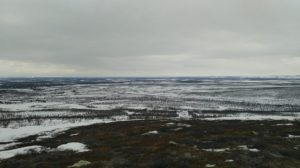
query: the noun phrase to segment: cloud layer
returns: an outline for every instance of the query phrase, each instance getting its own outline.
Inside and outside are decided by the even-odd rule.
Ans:
[[[179,0],[152,1],[122,0],[85,1],[75,0],[42,0],[14,1],[2,0],[0,6],[0,76],[139,76],[200,76],[223,75],[299,75],[300,69],[300,2],[295,0],[277,1],[278,0],[214,1],[206,0],[202,1],[194,0],[183,1]]]

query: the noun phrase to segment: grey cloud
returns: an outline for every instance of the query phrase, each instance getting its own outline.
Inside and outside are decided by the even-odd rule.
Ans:
[[[36,0],[20,1],[11,1],[5,0],[0,2],[0,59],[4,60],[23,61],[41,63],[55,63],[64,64],[88,71],[87,67],[96,67],[110,69],[109,65],[113,67],[121,64],[118,60],[132,59],[138,61],[144,61],[154,55],[178,55],[183,54],[192,55],[198,58],[225,59],[263,57],[267,56],[271,59],[280,56],[299,57],[300,49],[300,20],[299,1],[293,0],[282,1],[266,0],[236,1],[230,0],[226,1],[170,0],[162,1],[156,0],[146,1],[124,0],[82,1],[78,0],[66,1],[56,1],[50,0],[40,1]],[[140,67],[134,66],[132,72]]]

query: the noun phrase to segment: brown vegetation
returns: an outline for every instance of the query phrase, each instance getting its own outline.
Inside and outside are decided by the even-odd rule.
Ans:
[[[151,121],[137,121],[117,122],[105,124],[97,124],[79,127],[68,130],[54,138],[36,141],[36,136],[31,136],[20,140],[25,143],[17,147],[33,145],[41,145],[46,147],[55,148],[60,145],[70,142],[80,142],[86,144],[91,151],[78,153],[71,151],[60,151],[36,153],[33,152],[27,155],[19,155],[13,158],[7,159],[0,162],[0,168],[25,168],[36,167],[51,168],[66,167],[74,164],[81,160],[85,160],[92,163],[83,167],[90,167],[94,168],[103,167],[163,167],[205,167],[206,164],[215,164],[215,167],[241,167],[245,168],[250,167],[262,168],[283,167],[300,167],[300,138],[288,138],[288,135],[300,135],[300,126],[299,121],[230,121],[176,120]],[[250,149],[256,149],[260,151],[256,152],[238,147],[245,144]],[[147,132],[157,130],[158,134],[141,135]],[[227,150],[216,152],[209,149],[226,149]],[[178,123],[191,125],[190,127],[177,125]],[[278,124],[284,124],[288,122],[294,125],[275,125]],[[75,136],[69,136],[76,133],[80,133]],[[180,127],[183,128],[176,131],[175,129]],[[171,122],[175,124],[166,125]],[[229,163],[228,160],[234,160]],[[172,141],[176,143],[168,143]]]

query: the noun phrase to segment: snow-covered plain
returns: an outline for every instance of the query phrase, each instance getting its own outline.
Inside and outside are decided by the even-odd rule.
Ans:
[[[26,88],[15,88],[11,87],[3,88],[7,81],[15,81],[12,79],[0,79],[0,142],[10,142],[4,145],[0,145],[0,151],[17,144],[16,139],[30,135],[39,134],[37,140],[42,140],[46,138],[50,138],[69,128],[97,123],[121,121],[126,121],[136,119],[159,119],[155,114],[161,114],[160,118],[165,118],[171,115],[170,119],[191,119],[196,118],[202,120],[291,120],[300,119],[300,80],[295,78],[279,79],[221,79],[213,78],[205,79],[189,78],[185,79],[177,78],[173,78],[159,79],[152,78],[148,79],[100,79],[96,82],[87,84],[80,84],[61,79],[57,79],[63,85],[43,86],[37,86]],[[17,82],[30,82],[29,78]],[[79,82],[85,82],[90,79],[84,79]],[[299,138],[291,134],[290,137]]]
[[[79,84],[45,87],[38,87],[34,89],[0,89],[2,92],[0,99],[5,102],[16,102],[13,104],[0,104],[0,109],[6,109],[10,111],[53,109],[90,109],[109,110],[117,107],[144,108],[150,109],[157,108],[193,109],[204,110],[241,110],[245,111],[249,110],[276,111],[294,111],[300,107],[300,84],[299,80],[289,79],[283,80],[220,80],[210,79],[212,80],[182,79],[168,79],[150,80],[131,80],[121,83],[115,83]],[[36,100],[43,100],[46,102],[40,101]]]

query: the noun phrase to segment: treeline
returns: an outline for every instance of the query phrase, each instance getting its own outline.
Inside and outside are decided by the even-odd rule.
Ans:
[[[46,87],[55,86],[63,86],[68,84],[69,83],[64,83],[48,81],[34,81],[32,82],[6,82],[1,85],[0,84],[0,88],[23,88],[21,89],[28,88],[43,87],[48,86]]]
[[[64,120],[89,119],[114,119],[115,116],[128,116],[129,119],[162,119],[169,118],[178,117],[177,113],[176,111],[160,110],[135,109],[128,109],[116,108],[118,109],[106,110],[82,109],[64,109],[63,113],[54,113],[59,109],[45,109],[40,112],[49,112],[49,114],[42,115],[36,113],[39,112],[34,110],[35,114],[23,114],[26,112],[1,112],[0,115],[1,116],[0,121],[0,127],[8,127],[12,123],[16,122],[37,125],[41,124],[45,120],[51,120],[55,119]],[[128,115],[126,111],[134,112],[134,114]]]
[[[164,119],[178,117],[178,115],[176,111],[157,110],[153,110],[149,111],[145,111],[141,113],[135,113],[131,115],[129,115],[129,119]]]

